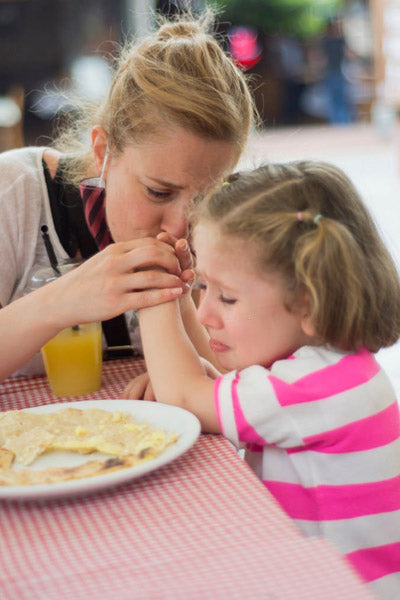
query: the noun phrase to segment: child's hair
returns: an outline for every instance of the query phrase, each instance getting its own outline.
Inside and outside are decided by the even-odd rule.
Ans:
[[[317,333],[316,343],[326,343],[343,350],[355,350],[362,346],[372,351],[393,344],[400,336],[400,280],[394,264],[378,233],[371,217],[350,180],[340,169],[323,162],[298,161],[285,164],[269,164],[251,172],[235,174],[230,177],[230,183],[207,197],[197,208],[196,221],[206,219],[218,225],[220,233],[253,243],[259,258],[257,267],[264,273],[275,271],[283,275],[286,286],[285,305],[289,311],[295,309],[297,301],[305,297],[309,299],[311,319]]]
[[[93,165],[93,159],[82,141],[82,131],[88,131],[95,125],[101,125],[107,133],[110,147],[117,152],[121,151],[127,144],[140,141],[150,135],[159,133],[169,124],[181,126],[188,131],[213,140],[236,144],[238,158],[246,142],[256,111],[244,75],[224,52],[217,40],[209,31],[215,15],[210,8],[196,19],[189,14],[181,15],[172,20],[162,20],[158,29],[139,43],[126,43],[118,58],[112,85],[107,100],[100,106],[81,106],[80,116],[74,115],[69,127],[56,141],[56,146],[63,151],[75,152],[78,156],[76,161],[72,161],[69,179],[75,182],[84,177]]]

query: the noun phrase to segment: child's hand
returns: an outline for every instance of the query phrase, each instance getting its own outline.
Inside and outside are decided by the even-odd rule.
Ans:
[[[123,391],[122,394],[122,398],[127,399],[141,399],[151,401],[156,401],[155,397],[148,373],[144,372],[139,375],[130,381]]]
[[[126,399],[141,399],[149,401],[156,401],[155,395],[152,386],[148,373],[149,372],[144,372],[131,380],[124,389],[121,395],[121,398]],[[201,362],[207,375],[212,379],[215,379],[222,374],[208,361],[200,356]]]
[[[191,252],[190,247],[186,239],[178,239],[166,232],[163,232],[157,235],[157,239],[173,247],[182,271],[180,275],[182,281],[190,286],[194,279],[194,273],[193,268],[194,264],[193,256]],[[189,288],[183,292],[189,291]]]

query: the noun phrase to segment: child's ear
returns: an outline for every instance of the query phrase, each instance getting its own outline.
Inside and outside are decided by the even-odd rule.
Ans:
[[[310,298],[308,292],[303,296],[301,303],[300,309],[301,323],[301,328],[304,334],[310,337],[314,337],[316,334],[316,330],[312,322],[310,312]]]
[[[306,314],[302,316],[301,321],[301,328],[303,332],[303,333],[309,337],[313,337],[316,335],[316,331],[309,314]]]

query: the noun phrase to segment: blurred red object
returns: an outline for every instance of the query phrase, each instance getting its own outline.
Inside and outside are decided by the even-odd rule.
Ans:
[[[241,26],[243,27],[234,27],[229,30],[228,35],[230,46],[230,50],[232,57],[237,65],[244,70],[248,70],[257,64],[262,59],[262,50],[257,40],[257,33],[253,28]]]

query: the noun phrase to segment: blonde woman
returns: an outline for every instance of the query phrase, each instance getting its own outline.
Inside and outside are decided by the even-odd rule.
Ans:
[[[135,315],[109,320],[123,312],[171,299],[174,293],[170,288],[185,287],[186,268],[192,263],[188,246],[172,248],[155,237],[162,232],[175,240],[188,236],[188,210],[206,191],[219,184],[233,168],[246,142],[254,114],[252,100],[243,75],[225,54],[209,30],[213,14],[209,11],[196,21],[187,16],[161,24],[157,31],[140,43],[126,46],[119,59],[109,95],[104,104],[83,112],[51,148],[36,147],[10,151],[0,155],[0,221],[2,228],[0,239],[0,305],[4,307],[20,299],[10,312],[15,321],[21,313],[17,337],[9,318],[0,311],[4,339],[14,340],[15,355],[4,357],[0,374],[3,378],[19,367],[40,348],[43,342],[59,330],[74,323],[101,319],[109,353],[115,356],[129,354],[137,336]],[[25,297],[32,275],[38,267],[49,263],[40,231],[46,225],[58,262],[71,258],[85,258],[100,253],[68,278],[68,287],[62,278],[37,293]],[[200,352],[209,353],[204,332],[195,324],[190,294],[182,298],[182,309],[188,328]],[[82,142],[88,132],[91,144],[87,147]],[[16,351],[23,343],[24,351]],[[28,366],[23,372],[32,373]]]
[[[269,165],[231,179],[229,183],[199,205],[193,236],[198,284],[202,292],[197,318],[210,334],[210,347],[225,371],[221,373],[202,362],[185,333],[176,301],[141,309],[139,315],[145,358],[157,400],[182,407],[197,415],[205,432],[224,434],[236,447],[245,447],[245,459],[305,535],[324,535],[333,542],[382,600],[400,597],[400,420],[398,403],[389,379],[374,358],[375,351],[393,344],[400,338],[400,282],[394,264],[355,188],[342,171],[331,165],[317,162]]]

